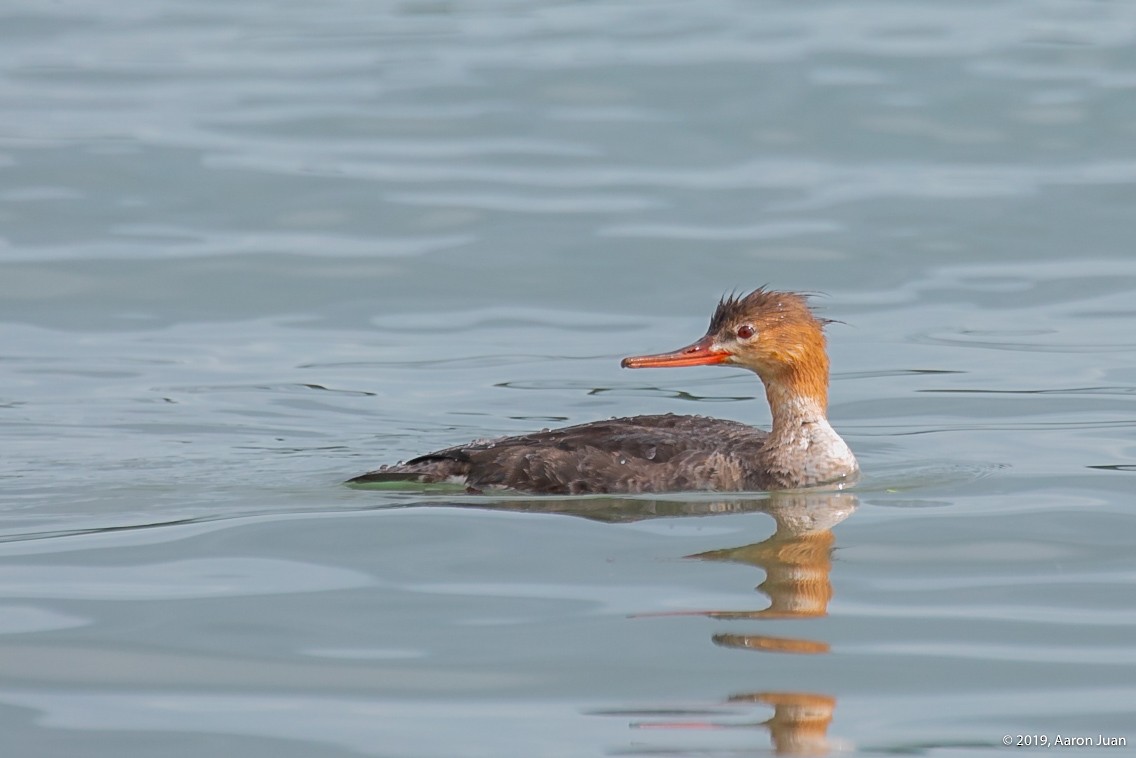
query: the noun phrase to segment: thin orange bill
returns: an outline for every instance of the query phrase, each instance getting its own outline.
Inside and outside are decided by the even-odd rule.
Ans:
[[[679,367],[720,364],[726,361],[730,356],[729,352],[713,348],[713,339],[709,335],[690,345],[672,352],[648,355],[636,356],[624,358],[621,363],[622,368],[630,368]]]

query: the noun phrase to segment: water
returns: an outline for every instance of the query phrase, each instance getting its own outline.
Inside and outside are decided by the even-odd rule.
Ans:
[[[1136,258],[1131,251],[1136,175],[1136,8],[1120,2],[695,3],[35,3],[17,0],[0,26],[0,715],[5,755],[503,756],[803,754],[849,749],[865,754],[1004,755],[1003,736],[1136,738],[1132,535],[1136,466]],[[866,476],[851,494],[542,500],[356,492],[339,483],[378,464],[469,439],[629,413],[695,412],[768,423],[755,379],[732,369],[621,372],[619,356],[678,347],[699,336],[720,294],[763,284],[813,291],[830,327],[833,421],[859,455]]]

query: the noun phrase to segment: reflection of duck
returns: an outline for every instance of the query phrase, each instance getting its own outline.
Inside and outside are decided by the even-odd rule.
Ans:
[[[811,492],[774,492],[760,498],[667,500],[631,498],[544,498],[473,501],[448,501],[438,504],[525,512],[566,514],[603,522],[628,522],[654,518],[759,512],[769,514],[777,524],[773,535],[759,543],[687,556],[698,560],[741,562],[764,570],[767,578],[756,588],[770,598],[770,605],[763,610],[743,611],[721,610],[675,611],[639,614],[644,616],[682,616],[697,615],[726,620],[806,618],[824,616],[833,593],[830,580],[831,554],[836,540],[830,529],[851,515],[858,506],[858,498],[850,492],[815,491]],[[774,637],[769,635],[720,633],[713,636],[714,644],[742,649],[810,654],[829,652],[829,644],[803,639]]]
[[[778,618],[794,618],[825,615],[832,592],[829,576],[831,565],[830,555],[835,539],[830,530],[821,533],[796,536],[786,538],[776,534],[762,543],[690,556],[697,559],[746,563],[766,570],[766,579],[756,588],[770,597],[771,605],[763,611],[743,614],[747,617]],[[738,614],[722,613],[713,615],[718,618],[737,618]]]
[[[763,542],[736,548],[710,551],[689,556],[700,560],[731,561],[753,565],[766,571],[766,579],[758,588],[770,597],[770,607],[757,611],[692,611],[640,614],[646,616],[700,615],[720,619],[806,618],[826,615],[832,592],[829,576],[834,538],[831,529],[851,515],[858,506],[858,498],[850,492],[814,491],[810,492],[775,492],[755,498],[716,499],[692,497],[688,499],[600,498],[457,499],[435,504],[503,510],[571,515],[604,522],[629,522],[663,517],[704,516],[728,513],[768,513],[776,523],[775,533]],[[592,715],[635,719],[631,725],[638,729],[768,729],[777,755],[825,755],[832,749],[826,734],[837,702],[830,696],[810,693],[762,692],[732,696],[726,704],[696,709],[678,707],[592,710]],[[752,634],[717,634],[712,638],[717,645],[778,652],[827,653],[828,643]],[[760,722],[707,721],[707,716],[727,709],[733,717],[737,704],[756,703],[774,707],[773,717]],[[637,754],[678,755],[677,751],[663,750],[657,753],[637,749]]]
[[[825,531],[849,516],[857,507],[858,499],[853,493],[818,490],[806,492],[775,492],[728,499],[709,496],[691,496],[686,499],[660,499],[637,497],[621,497],[459,498],[422,501],[421,505],[444,507],[568,515],[601,522],[624,523],[659,518],[701,517],[730,514],[767,513],[775,519],[776,531],[766,542],[789,538],[790,534],[803,534]],[[728,554],[730,549],[706,554]],[[703,554],[688,557],[701,558]]]
[[[690,556],[699,560],[728,561],[749,564],[765,570],[767,578],[756,588],[770,597],[771,603],[765,610],[740,612],[708,612],[708,616],[725,619],[748,618],[798,618],[824,616],[833,591],[830,582],[831,554],[835,540],[830,528],[849,516],[857,504],[857,498],[849,493],[777,493],[765,509],[775,520],[777,527],[775,533],[763,542],[736,548],[711,551]]]
[[[773,716],[761,722],[735,722],[724,720],[709,722],[703,719],[693,720],[641,721],[632,724],[640,730],[687,729],[743,729],[768,728],[776,755],[803,756],[820,756],[828,754],[834,748],[827,735],[835,711],[836,699],[827,695],[790,692],[757,692],[732,696],[727,701],[730,706],[749,703],[771,706],[774,711]],[[603,715],[639,715],[634,711],[608,711]],[[653,715],[649,712],[642,712],[644,716]]]
[[[732,696],[730,702],[756,702],[774,706],[774,715],[762,724],[770,730],[775,754],[800,756],[807,755],[826,755],[831,748],[827,735],[827,731],[833,717],[836,699],[828,696],[808,693],[767,692]]]
[[[795,488],[846,481],[858,473],[856,458],[826,420],[829,365],[823,331],[825,321],[813,315],[803,295],[759,289],[743,297],[729,297],[720,302],[704,338],[674,352],[625,358],[622,365],[628,368],[671,367],[720,364],[737,365],[756,372],[764,384],[774,423],[768,433],[737,422],[696,416],[655,415],[612,419],[559,429],[466,444],[427,454],[353,478],[351,484],[460,482],[475,491],[496,487],[539,494],[563,494],[765,490]]]
[[[672,612],[660,615],[700,615],[716,619],[733,620],[802,618],[825,616],[832,593],[830,577],[832,551],[835,541],[831,528],[848,517],[858,505],[858,498],[847,492],[772,493],[768,500],[760,501],[760,510],[772,516],[777,526],[775,533],[762,542],[735,548],[716,550],[688,556],[699,560],[726,561],[749,564],[765,570],[767,578],[756,588],[770,598],[770,605],[765,609],[750,611],[717,610]],[[741,649],[806,654],[826,653],[830,650],[828,643],[796,638],[787,638],[758,634],[718,633],[712,639],[716,645]]]

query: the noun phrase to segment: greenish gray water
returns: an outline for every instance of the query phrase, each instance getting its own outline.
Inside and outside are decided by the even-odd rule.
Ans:
[[[174,2],[48,5],[17,0],[0,25],[0,729],[9,755],[502,756],[805,754],[847,748],[864,754],[1003,755],[1005,735],[1136,737],[1135,540],[1136,528],[1136,220],[1136,7],[1117,2],[528,3]],[[535,500],[352,491],[341,480],[385,462],[473,438],[632,413],[701,413],[767,423],[756,380],[732,369],[621,372],[619,356],[676,347],[698,336],[721,293],[763,284],[819,292],[834,364],[831,417],[862,460],[864,482],[844,495]]]

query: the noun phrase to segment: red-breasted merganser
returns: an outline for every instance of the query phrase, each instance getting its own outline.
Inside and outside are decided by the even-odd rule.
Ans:
[[[464,484],[469,492],[502,489],[538,494],[653,493],[688,491],[752,491],[787,489],[850,482],[858,472],[857,459],[826,418],[829,365],[823,328],[828,321],[814,316],[803,294],[758,289],[743,297],[722,298],[703,339],[673,352],[624,358],[623,368],[681,367],[720,364],[741,366],[755,372],[764,384],[772,416],[772,431],[766,432],[736,421],[668,414],[619,418],[492,440],[481,440],[433,452],[353,478],[350,483],[404,482]]]

